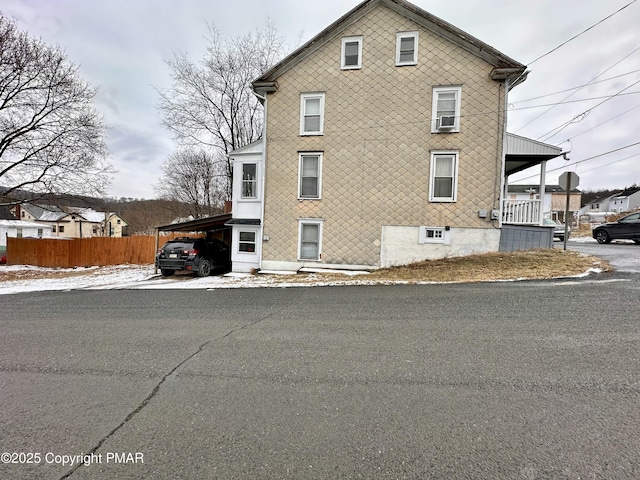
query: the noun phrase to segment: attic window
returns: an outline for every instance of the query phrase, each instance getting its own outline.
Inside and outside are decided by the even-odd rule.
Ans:
[[[341,65],[341,69],[345,70],[348,69],[361,69],[362,51],[362,44],[363,36],[357,36],[355,37],[346,37],[342,39]]]
[[[418,32],[402,32],[397,34],[396,57],[396,66],[413,65],[417,65]]]

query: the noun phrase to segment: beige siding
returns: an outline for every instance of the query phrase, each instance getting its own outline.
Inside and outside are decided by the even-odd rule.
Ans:
[[[263,246],[263,258],[268,261],[297,261],[298,218],[324,218],[322,262],[379,266],[380,262],[380,238],[383,225],[449,225],[453,227],[492,228],[486,220],[478,218],[478,209],[498,208],[503,115],[503,85],[490,79],[491,65],[419,27],[415,23],[383,6],[377,6],[369,15],[350,26],[312,55],[278,78],[278,91],[269,95],[268,110],[266,184],[264,232],[271,239]],[[458,202],[440,204],[429,202],[429,168],[430,150],[459,150]],[[453,134],[431,134],[432,87],[462,84],[461,131]],[[324,151],[322,170],[322,200],[297,200],[299,151]],[[323,136],[299,137],[300,93],[326,92]],[[396,32],[419,31],[418,66],[395,67]],[[341,37],[363,35],[362,70],[340,71]]]

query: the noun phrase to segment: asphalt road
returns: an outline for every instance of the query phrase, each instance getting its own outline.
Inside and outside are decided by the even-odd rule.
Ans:
[[[640,322],[637,305],[640,275],[628,271],[577,280],[451,285],[262,289],[197,291],[78,291],[5,295],[0,298],[0,452],[22,454],[1,457],[0,478],[14,479],[212,479],[333,479],[337,478],[488,479],[640,479]],[[86,464],[76,464],[81,454]]]
[[[587,243],[577,242],[569,240],[567,248],[598,257],[608,261],[618,272],[627,272],[640,273],[640,245],[637,245],[631,241],[625,240],[616,240],[609,244]]]

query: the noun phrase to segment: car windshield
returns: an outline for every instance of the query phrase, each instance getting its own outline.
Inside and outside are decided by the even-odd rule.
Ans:
[[[551,225],[555,226],[559,225],[558,223],[551,219],[547,219],[549,218],[545,219],[544,220],[544,224],[547,225]]]

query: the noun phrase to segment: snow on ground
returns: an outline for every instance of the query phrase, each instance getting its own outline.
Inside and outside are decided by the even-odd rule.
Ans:
[[[38,291],[67,291],[81,289],[91,290],[110,289],[202,289],[235,288],[277,287],[338,285],[343,283],[356,284],[372,284],[372,282],[353,280],[353,274],[345,276],[345,282],[323,281],[318,277],[314,282],[314,275],[307,276],[305,283],[291,281],[292,277],[286,277],[282,275],[241,275],[235,274],[221,275],[199,278],[189,274],[180,274],[170,277],[155,274],[153,265],[128,265],[66,269],[57,269],[18,265],[16,266],[0,266],[0,279],[6,271],[6,279],[0,282],[0,295]],[[55,278],[41,278],[49,275],[56,275]],[[366,277],[366,272],[361,272],[362,276]]]
[[[384,282],[367,280],[366,272],[347,272],[344,281],[327,281],[311,272],[303,282],[295,281],[295,277],[273,274],[244,275],[240,274],[219,275],[202,278],[187,274],[178,274],[172,277],[164,277],[159,274],[154,274],[154,265],[127,265],[68,269],[46,268],[21,265],[15,266],[0,265],[0,295],[39,291],[67,291],[81,289],[91,290],[110,289],[198,289],[241,288],[311,286],[326,286],[347,285],[398,284],[409,283],[404,281]],[[575,242],[589,243],[594,240],[587,237],[571,238]],[[588,275],[590,271],[583,274]]]

